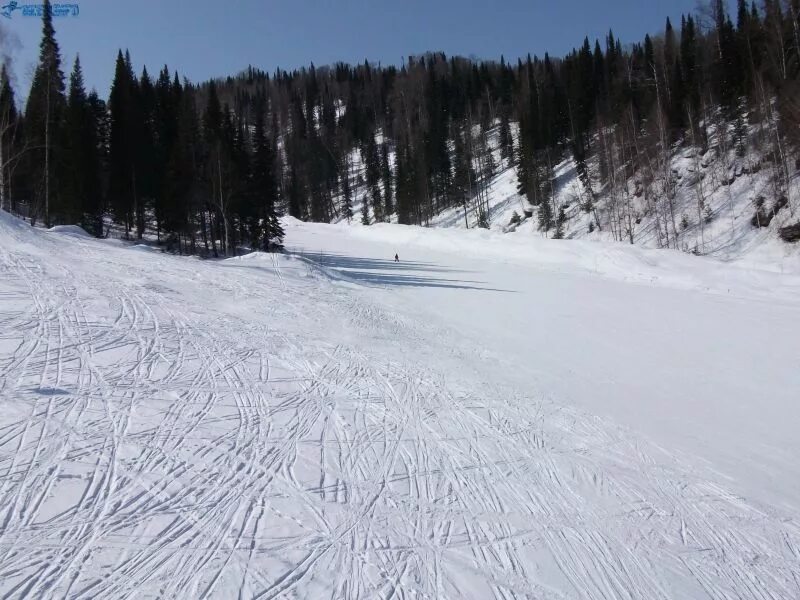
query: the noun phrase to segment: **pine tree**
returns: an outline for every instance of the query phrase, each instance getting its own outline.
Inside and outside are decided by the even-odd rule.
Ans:
[[[130,68],[130,64],[119,49],[116,61],[115,72],[108,103],[110,115],[109,150],[110,187],[109,191],[112,210],[116,221],[124,225],[126,234],[129,235],[134,226],[136,209],[135,186],[136,173],[134,159],[136,154],[134,129],[136,125],[133,112],[133,86],[134,76]]]
[[[469,228],[468,211],[468,205],[471,199],[472,195],[474,176],[471,164],[471,157],[468,152],[462,133],[458,130],[454,137],[454,173],[452,186],[455,204],[462,207],[464,216],[465,227]]]
[[[413,186],[413,169],[411,160],[409,154],[408,142],[404,140],[401,145],[397,147],[395,158],[395,182],[397,215],[399,224],[410,224],[412,221],[412,208],[413,204],[412,197],[414,193]]]
[[[342,169],[341,182],[342,204],[342,215],[349,224],[353,216],[352,203],[351,169],[349,157],[347,153],[343,156],[344,168]]]
[[[152,152],[152,182],[155,214],[158,227],[159,235],[163,232],[168,235],[175,232],[171,225],[165,222],[169,217],[171,209],[167,195],[167,177],[169,162],[173,155],[174,147],[177,140],[177,134],[179,119],[179,97],[173,88],[168,67],[165,65],[155,81],[153,92],[153,100],[151,121],[150,125],[153,145]]]
[[[297,94],[293,94],[289,101],[288,113],[289,113],[290,132],[287,136],[285,145],[289,174],[286,192],[286,198],[289,214],[293,217],[300,219],[308,218],[307,186],[303,176],[303,169],[306,162],[306,157],[308,148],[307,121],[304,114],[301,99]]]
[[[716,44],[712,75],[713,82],[717,98],[729,114],[735,109],[736,101],[740,89],[741,77],[741,71],[736,50],[735,36],[733,25],[728,17],[722,0],[714,0],[713,7],[713,16],[715,28]]]
[[[52,22],[52,12],[49,0],[44,0],[43,26],[39,59],[34,75],[25,111],[29,177],[33,202],[31,213],[32,223],[41,216],[48,227],[54,222],[61,222],[65,208],[61,203],[60,184],[63,174],[62,158],[59,145],[63,139],[62,135],[65,105],[65,87],[59,48],[55,38],[55,32]]]
[[[93,89],[87,97],[87,102],[91,116],[91,120],[94,126],[95,150],[95,156],[97,161],[98,195],[99,205],[96,211],[104,216],[108,209],[109,163],[109,144],[110,118],[107,103],[98,96],[97,92]],[[102,230],[97,234],[105,235]]]
[[[428,169],[428,178],[432,194],[433,210],[437,211],[446,207],[452,175],[451,170],[450,156],[448,148],[449,112],[446,106],[447,82],[436,76],[435,65],[430,65],[428,69],[428,82],[425,88],[425,101],[428,124],[427,131],[424,139],[425,149],[425,159]]]
[[[499,143],[501,153],[501,157],[505,164],[504,166],[510,166],[513,158],[513,141],[511,131],[509,111],[504,107],[500,114]]]
[[[682,129],[685,122],[685,90],[684,79],[679,66],[679,51],[676,45],[674,29],[669,18],[667,18],[665,32],[663,54],[662,80],[658,82],[663,104],[671,126],[673,134]],[[682,22],[686,18],[682,16]]]
[[[256,116],[253,137],[253,156],[251,180],[251,197],[259,209],[260,219],[261,247],[266,251],[281,247],[284,234],[276,211],[277,189],[273,168],[274,158],[271,143],[266,134],[266,126],[263,106],[256,108]]]
[[[379,222],[383,220],[383,199],[380,187],[381,175],[381,163],[376,143],[372,137],[367,143],[364,152],[364,160],[366,168],[366,180],[374,215],[375,221]]]
[[[368,198],[365,194],[362,199],[361,216],[361,224],[366,226],[370,225],[369,204]]]
[[[138,219],[139,227],[143,232],[145,219],[148,214],[154,214],[156,218],[156,230],[160,236],[159,216],[161,211],[160,202],[161,198],[158,188],[158,167],[156,163],[157,140],[157,101],[153,83],[145,65],[141,76],[136,84],[136,94],[134,98],[134,135],[135,152],[134,161],[136,165],[136,181],[139,212]]]
[[[196,232],[199,228],[205,252],[216,252],[216,244],[211,250],[208,216],[207,188],[200,180],[202,155],[199,123],[193,88],[189,85],[184,89],[176,73],[169,92],[162,88],[163,100],[170,104],[176,120],[173,140],[170,146],[168,163],[164,172],[163,191],[164,200],[161,224],[167,236],[168,248],[183,252],[183,239],[188,238],[189,252],[196,252]],[[160,85],[165,88],[170,78],[167,71]]]
[[[215,218],[212,222],[212,230],[216,230],[217,235],[213,236],[212,243],[216,255],[216,239],[222,240],[223,251],[226,256],[232,251],[231,238],[230,207],[232,184],[230,176],[231,168],[231,155],[233,136],[233,125],[229,110],[221,108],[216,85],[212,79],[208,87],[208,98],[203,120],[203,138],[208,151],[205,171],[208,194]]]
[[[66,169],[63,184],[65,215],[69,223],[79,223],[88,231],[97,236],[102,235],[102,197],[100,185],[100,162],[98,154],[98,128],[96,117],[85,91],[83,76],[79,57],[76,57],[70,78],[64,131],[65,135],[64,156]]]
[[[13,184],[13,174],[22,155],[18,137],[20,120],[17,111],[15,97],[7,72],[5,64],[0,67],[0,209],[15,211],[15,190]]]
[[[685,99],[686,107],[682,109],[685,114],[687,107],[696,120],[691,126],[697,125],[700,117],[700,90],[701,84],[698,71],[698,54],[696,32],[694,21],[691,15],[682,20],[680,51],[680,71],[682,95]]]
[[[748,136],[769,147],[781,189],[788,188],[799,135],[800,0],[762,0],[763,10],[738,0],[735,29],[722,0],[710,0],[712,28],[700,28],[693,14],[682,17],[679,38],[668,19],[661,39],[647,37],[624,48],[612,31],[592,45],[587,38],[564,58],[532,57],[509,64],[432,54],[410,58],[401,68],[342,64],[326,69],[277,70],[273,77],[251,67],[239,75],[195,86],[164,68],[151,80],[146,67],[135,77],[129,53],[119,51],[108,105],[84,89],[79,63],[74,66],[67,100],[49,10],[45,11],[41,54],[24,116],[17,115],[8,78],[0,71],[0,205],[14,209],[14,198],[30,198],[32,219],[78,222],[100,234],[105,201],[130,235],[142,236],[154,216],[156,231],[174,250],[196,252],[198,239],[209,253],[232,252],[243,241],[254,247],[271,247],[280,226],[276,216],[283,210],[298,218],[325,222],[351,217],[356,196],[365,198],[364,221],[384,221],[396,214],[400,223],[428,224],[432,216],[453,205],[473,210],[477,223],[488,223],[492,177],[496,168],[491,148],[499,149],[503,165],[516,167],[519,193],[539,210],[542,227],[563,235],[565,224],[553,197],[552,168],[571,153],[588,194],[584,209],[592,211],[594,164],[611,206],[607,212],[594,211],[595,225],[607,214],[615,237],[625,238],[637,213],[654,214],[658,243],[679,246],[673,201],[678,190],[671,170],[674,151],[690,137],[704,147],[712,130],[727,156],[725,133],[733,127],[739,156],[746,155]],[[366,180],[352,172],[352,154],[361,150]],[[643,191],[642,203],[622,191],[631,180]]]

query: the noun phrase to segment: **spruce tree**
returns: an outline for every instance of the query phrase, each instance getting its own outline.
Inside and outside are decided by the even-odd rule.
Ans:
[[[685,113],[688,108],[693,117],[695,126],[699,123],[700,115],[700,90],[701,84],[698,71],[698,54],[696,32],[694,20],[690,15],[682,21],[680,49],[681,88],[686,106],[682,108]]]
[[[167,238],[168,246],[183,252],[183,239],[188,238],[189,252],[196,252],[196,229],[200,230],[205,252],[210,252],[209,243],[210,241],[207,204],[199,199],[207,199],[207,188],[198,181],[200,176],[201,146],[198,118],[193,89],[189,86],[184,89],[176,73],[169,92],[162,90],[163,97],[171,106],[171,110],[176,119],[172,143],[164,149],[169,151],[169,159],[164,175],[164,216],[163,225]],[[170,79],[167,72],[166,80]],[[212,250],[216,251],[216,244]]]
[[[135,151],[133,130],[136,126],[133,111],[133,86],[134,76],[130,68],[130,64],[119,49],[116,61],[115,72],[108,103],[110,115],[109,152],[110,186],[109,190],[111,206],[115,220],[124,226],[128,236],[135,225],[135,167],[134,163]]]
[[[361,217],[361,224],[366,226],[370,225],[369,204],[368,198],[365,194],[362,198]]]
[[[159,219],[160,209],[159,204],[161,200],[158,188],[158,167],[156,163],[157,117],[157,101],[153,83],[145,66],[136,85],[136,94],[134,98],[134,113],[133,117],[135,125],[134,134],[137,195],[138,199],[139,213],[138,220],[140,229],[144,230],[144,220],[147,214],[153,213],[156,218],[156,231],[160,235]]]
[[[352,197],[351,172],[349,156],[345,154],[342,159],[344,163],[340,180],[342,200],[342,215],[349,224],[353,216],[352,203]]]
[[[79,57],[76,57],[70,78],[64,132],[64,146],[65,174],[63,182],[63,191],[65,215],[70,223],[80,223],[87,231],[97,236],[102,235],[102,205],[100,185],[100,165],[97,138],[98,129],[94,113],[87,96]]]
[[[97,197],[95,199],[98,204],[94,207],[88,206],[87,209],[93,209],[92,214],[98,215],[97,229],[94,233],[99,236],[104,236],[103,225],[103,219],[108,211],[108,196],[109,150],[108,145],[110,126],[110,120],[107,104],[94,89],[88,94],[87,101],[91,117],[91,122],[94,128],[94,136],[95,148]]]
[[[63,174],[61,148],[64,114],[66,103],[64,77],[61,67],[61,60],[52,20],[52,12],[49,0],[45,0],[44,5],[39,59],[34,75],[25,111],[27,144],[29,149],[28,158],[29,182],[32,200],[31,221],[35,223],[40,216],[48,227],[54,222],[59,222],[65,210],[60,197],[60,182]]]
[[[364,160],[366,168],[366,181],[370,196],[375,221],[379,222],[383,220],[383,200],[380,187],[381,175],[381,163],[376,144],[372,136],[368,141],[364,153]]]
[[[737,54],[734,28],[728,16],[724,6],[723,0],[714,0],[713,7],[713,16],[715,28],[716,46],[714,53],[714,66],[712,72],[712,79],[717,98],[730,116],[735,109],[736,100],[741,87],[741,71]]]
[[[511,131],[509,110],[505,107],[503,107],[500,114],[499,143],[501,154],[501,158],[505,162],[505,166],[510,166],[513,158],[513,141]]]
[[[276,208],[277,190],[273,167],[274,163],[274,155],[271,143],[267,136],[264,110],[262,106],[256,109],[256,116],[253,137],[253,155],[251,179],[251,197],[258,208],[260,216],[260,222],[261,246],[266,252],[281,247],[284,233],[279,220]]]
[[[203,137],[208,153],[205,172],[208,198],[214,209],[213,213],[212,228],[216,233],[213,237],[212,242],[216,253],[215,239],[222,240],[225,256],[231,251],[231,229],[229,219],[231,181],[227,178],[230,171],[230,155],[233,139],[233,125],[229,111],[221,108],[216,83],[212,80],[208,87],[208,98],[203,120]]]
[[[469,222],[467,212],[472,193],[474,177],[472,172],[471,159],[461,131],[456,131],[454,138],[454,169],[453,184],[454,202],[463,209],[465,227],[469,228]]]
[[[172,211],[168,204],[170,200],[167,194],[167,182],[169,163],[173,155],[174,146],[176,142],[179,119],[178,103],[179,99],[173,88],[168,67],[165,64],[155,81],[153,93],[152,120],[151,124],[153,144],[152,153],[152,183],[155,201],[154,207],[160,235],[161,231],[169,235],[175,232],[172,225],[165,223]]]
[[[67,102],[49,7],[45,12],[41,53],[24,118],[16,114],[9,79],[0,71],[0,205],[13,208],[13,197],[33,199],[31,216],[51,222],[76,221],[99,234],[105,200],[129,233],[142,236],[152,214],[159,233],[181,249],[196,250],[196,236],[211,253],[222,242],[228,253],[242,240],[268,249],[279,236],[277,214],[284,209],[297,218],[326,222],[352,216],[354,199],[366,196],[366,221],[385,221],[395,213],[399,222],[424,224],[446,207],[473,202],[479,223],[491,207],[488,185],[495,171],[489,141],[496,142],[504,165],[516,166],[520,193],[539,209],[542,227],[565,229],[553,201],[552,169],[571,150],[580,178],[593,197],[590,166],[597,165],[601,182],[635,180],[644,187],[645,213],[664,219],[656,224],[658,240],[677,246],[670,161],[676,141],[684,142],[687,125],[702,145],[707,143],[708,119],[723,133],[733,124],[739,153],[745,154],[748,131],[757,137],[764,128],[747,128],[746,117],[769,124],[769,140],[781,147],[782,181],[789,182],[793,146],[798,146],[797,76],[800,66],[799,0],[764,0],[762,12],[745,0],[738,1],[735,29],[722,0],[710,0],[713,27],[703,30],[691,14],[682,18],[679,40],[668,19],[662,41],[648,36],[624,49],[612,31],[592,45],[587,38],[565,57],[518,60],[516,65],[431,54],[410,58],[401,68],[341,64],[329,69],[278,70],[273,77],[251,67],[239,75],[197,86],[182,82],[165,67],[154,80],[145,69],[135,77],[129,53],[119,52],[108,106],[85,91],[78,62],[74,68]],[[352,172],[352,154],[360,150],[366,167],[363,177]],[[642,208],[626,206],[614,219],[628,219]]]
[[[15,210],[13,179],[13,175],[22,153],[19,147],[19,116],[17,112],[15,97],[7,72],[5,63],[0,68],[0,209],[9,210]]]

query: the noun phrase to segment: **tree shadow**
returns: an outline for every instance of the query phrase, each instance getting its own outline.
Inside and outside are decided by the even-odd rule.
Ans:
[[[433,263],[416,261],[395,261],[391,258],[387,259],[377,259],[356,257],[337,253],[310,252],[290,250],[286,254],[303,258],[329,268],[346,269],[358,269],[406,270],[451,273],[470,273],[470,271],[442,267]]]
[[[332,278],[355,283],[383,287],[418,287],[464,289],[509,293],[514,291],[484,286],[486,282],[466,279],[452,279],[441,276],[430,276],[425,273],[469,273],[469,271],[445,268],[428,262],[386,260],[318,252],[311,253],[301,252],[288,252],[289,255],[310,263]]]
[[[65,396],[70,395],[70,392],[66,390],[58,388],[39,387],[35,388],[31,388],[30,391],[41,395],[48,396]]]

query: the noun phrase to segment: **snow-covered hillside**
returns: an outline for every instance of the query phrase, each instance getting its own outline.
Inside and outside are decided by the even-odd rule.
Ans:
[[[704,152],[685,142],[672,147],[670,165],[674,198],[669,217],[662,212],[659,218],[658,202],[664,203],[663,191],[658,185],[648,194],[644,192],[641,172],[624,180],[616,190],[601,181],[598,153],[593,154],[588,161],[592,191],[583,184],[570,154],[553,168],[553,214],[564,211],[563,238],[599,241],[615,241],[649,248],[672,247],[686,252],[736,260],[744,259],[759,263],[774,261],[779,270],[784,259],[791,265],[800,264],[800,244],[787,244],[778,238],[780,228],[800,221],[800,178],[796,172],[792,175],[787,202],[767,225],[752,223],[760,205],[767,214],[776,204],[775,167],[751,142],[742,156],[733,147],[727,148],[711,133],[709,149]],[[554,237],[555,227],[545,234],[542,230],[538,210],[519,194],[517,169],[511,161],[502,159],[496,127],[488,138],[497,172],[487,186],[489,229],[529,236]],[[474,199],[465,207],[453,207],[434,216],[427,225],[438,228],[478,228],[479,218]],[[353,151],[351,158],[359,184],[354,189],[354,217],[349,224],[361,225],[362,199],[369,197],[363,182],[364,165],[359,151]],[[675,239],[669,240],[674,227]],[[374,223],[374,215],[370,212],[370,222]]]
[[[793,599],[800,593],[800,369],[800,273],[703,258],[607,243],[544,240],[531,236],[382,225],[375,227],[312,225],[286,219],[288,255],[253,254],[219,262],[172,256],[144,247],[87,238],[75,229],[41,231],[0,212],[0,593],[3,597],[484,598]]]

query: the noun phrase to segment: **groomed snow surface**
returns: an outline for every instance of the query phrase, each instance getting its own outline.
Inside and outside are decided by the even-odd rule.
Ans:
[[[286,220],[288,256],[255,254],[219,262],[172,256],[64,231],[41,231],[0,212],[0,597],[275,598],[800,599],[800,275],[665,252],[588,242],[546,240],[473,231],[435,231],[392,225],[367,228],[313,225]]]

